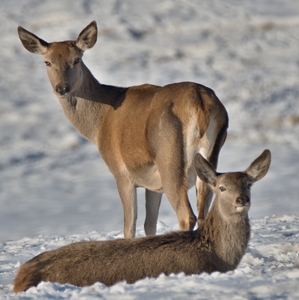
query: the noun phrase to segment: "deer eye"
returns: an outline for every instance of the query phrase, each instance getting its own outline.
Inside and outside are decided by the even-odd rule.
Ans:
[[[45,61],[46,66],[51,66],[51,63],[49,61]]]
[[[248,190],[249,189],[253,186],[252,185],[250,182],[247,186]]]
[[[74,64],[78,64],[80,62],[80,58],[77,58],[74,62]]]
[[[224,186],[220,186],[219,189],[222,193],[223,192],[227,190],[226,189]]]

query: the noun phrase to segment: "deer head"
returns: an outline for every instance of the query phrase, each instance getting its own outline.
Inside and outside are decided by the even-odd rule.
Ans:
[[[95,21],[92,21],[79,35],[76,41],[57,42],[49,43],[41,39],[32,33],[19,26],[18,31],[19,37],[23,45],[29,52],[43,55],[47,70],[48,76],[55,94],[60,97],[65,96],[69,93],[74,92],[83,80],[83,76],[82,63],[81,59],[85,50],[92,48],[95,44],[97,39],[97,26]]]
[[[194,164],[198,177],[211,187],[215,195],[215,205],[223,218],[229,218],[235,215],[246,215],[250,207],[251,198],[251,194],[250,190],[253,183],[263,178],[268,171],[271,160],[271,154],[269,150],[265,150],[257,159],[256,158],[244,172],[239,172],[217,173],[214,168],[201,154],[197,153],[194,158]]]

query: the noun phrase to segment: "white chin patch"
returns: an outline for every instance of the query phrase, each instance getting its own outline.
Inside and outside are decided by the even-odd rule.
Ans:
[[[239,213],[248,211],[249,207],[250,206],[236,206],[235,208],[237,213],[238,211]]]

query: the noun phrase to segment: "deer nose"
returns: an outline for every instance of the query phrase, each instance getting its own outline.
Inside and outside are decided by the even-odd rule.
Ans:
[[[61,86],[63,85],[57,85],[56,88],[56,92],[61,95],[64,95],[70,91],[69,85]]]
[[[248,204],[249,202],[250,204],[250,198],[248,196],[244,195],[241,195],[237,197],[236,202],[238,204],[244,206]]]

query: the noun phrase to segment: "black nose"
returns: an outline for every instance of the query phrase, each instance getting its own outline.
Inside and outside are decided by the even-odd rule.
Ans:
[[[237,203],[241,205],[245,205],[249,203],[250,202],[250,198],[248,196],[244,195],[241,195],[237,197],[236,202]]]
[[[70,91],[69,86],[67,85],[63,86],[61,85],[57,85],[56,88],[56,92],[61,95],[64,95]]]

